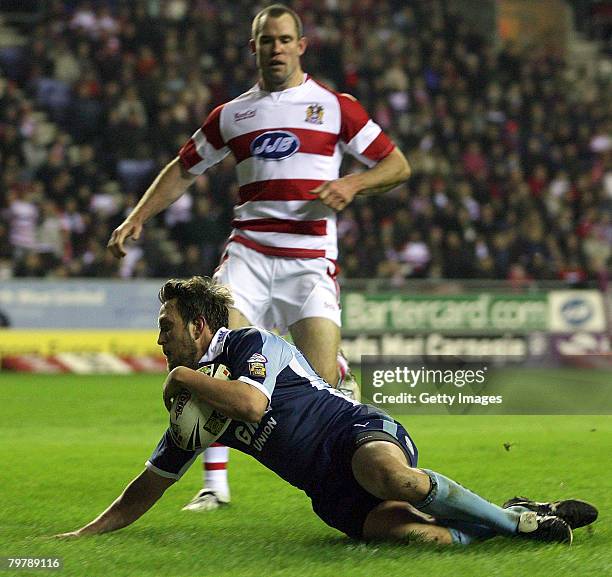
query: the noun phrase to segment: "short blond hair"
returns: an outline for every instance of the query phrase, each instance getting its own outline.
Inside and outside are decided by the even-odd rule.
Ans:
[[[273,4],[261,10],[254,18],[252,22],[252,38],[255,40],[259,34],[263,19],[267,16],[274,18],[278,18],[284,14],[288,14],[292,17],[294,21],[298,39],[303,36],[303,27],[302,22],[297,13],[287,6],[280,4]]]

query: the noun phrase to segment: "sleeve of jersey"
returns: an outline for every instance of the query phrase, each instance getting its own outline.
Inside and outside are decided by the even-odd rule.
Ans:
[[[173,479],[178,481],[189,468],[198,455],[203,450],[195,451],[190,451],[184,450],[177,446],[172,439],[169,429],[168,428],[149,459],[145,464],[148,469],[163,477]]]
[[[279,374],[288,363],[284,349],[273,336],[254,328],[232,331],[231,337],[227,342],[227,356],[230,364],[229,369],[233,379],[240,380],[253,386],[259,390],[270,400]]]
[[[341,93],[338,97],[341,113],[341,120],[340,139],[345,145],[346,149],[349,153],[369,167],[373,166],[391,153],[395,146],[389,137],[384,133],[379,125],[372,121],[363,107],[352,96]]]
[[[190,173],[194,175],[200,175],[212,166],[218,163],[229,154],[230,150],[225,144],[221,132],[220,126],[221,112],[223,107],[219,106],[211,112],[201,128],[196,131],[193,135],[183,146],[178,153],[180,161],[184,168]]]

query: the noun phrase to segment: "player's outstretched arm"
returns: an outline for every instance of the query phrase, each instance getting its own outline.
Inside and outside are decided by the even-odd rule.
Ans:
[[[132,211],[121,225],[114,230],[107,245],[112,254],[117,258],[121,258],[126,255],[124,244],[128,238],[138,239],[141,233],[143,225],[152,217],[164,210],[179,198],[195,180],[195,176],[188,173],[183,167],[178,157],[173,160],[161,171]]]
[[[406,181],[412,172],[407,160],[401,151],[395,148],[390,154],[373,167],[360,173],[351,174],[335,180],[326,182],[311,191],[312,195],[316,193],[324,204],[337,211],[344,209],[353,199],[358,194],[383,193]]]
[[[146,468],[142,473],[131,482],[117,499],[101,514],[95,519],[78,530],[55,535],[59,538],[72,538],[114,531],[131,524],[139,518],[155,504],[163,494],[167,488],[173,484],[174,480],[162,477]]]

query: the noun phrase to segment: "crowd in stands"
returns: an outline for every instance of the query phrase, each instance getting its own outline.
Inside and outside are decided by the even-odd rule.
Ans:
[[[511,44],[497,48],[438,0],[298,0],[288,3],[301,13],[310,43],[302,62],[305,70],[334,89],[354,94],[409,158],[413,171],[410,181],[382,197],[363,196],[338,215],[340,264],[344,278],[387,278],[397,287],[413,278],[459,278],[508,279],[519,286],[533,279],[560,279],[575,285],[606,278],[612,246],[612,135],[610,79],[586,79],[572,73],[560,56],[535,47],[523,53]],[[45,18],[27,29],[25,46],[0,48],[0,277],[162,277],[212,273],[228,233],[237,187],[230,157],[198,179],[188,193],[151,223],[124,260],[117,262],[105,248],[109,235],[131,209],[159,170],[172,158],[213,107],[251,88],[257,76],[248,45],[251,18],[260,6],[249,0],[135,0],[131,2],[66,2],[50,0]],[[357,161],[346,160],[345,171],[361,170]]]

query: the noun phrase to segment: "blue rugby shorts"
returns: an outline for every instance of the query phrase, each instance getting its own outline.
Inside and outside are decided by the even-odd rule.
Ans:
[[[364,523],[369,513],[384,501],[372,495],[362,488],[353,476],[351,462],[354,452],[362,445],[368,442],[380,440],[391,442],[399,446],[404,452],[411,467],[417,467],[418,450],[404,427],[399,423],[386,415],[364,415],[357,421],[339,431],[323,443],[321,458],[328,460],[327,469],[318,491],[311,495],[313,510],[326,524],[337,529],[354,539],[361,539]]]

